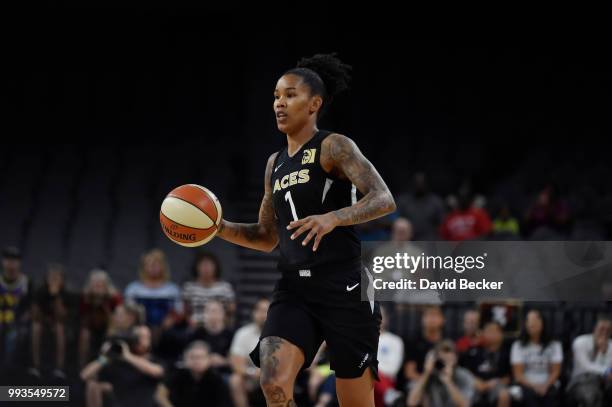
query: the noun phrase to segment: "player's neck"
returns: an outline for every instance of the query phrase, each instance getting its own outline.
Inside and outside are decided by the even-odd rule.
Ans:
[[[288,151],[287,151],[289,156],[295,155],[300,148],[314,136],[318,130],[317,126],[312,127],[306,126],[297,132],[292,134],[287,134]]]

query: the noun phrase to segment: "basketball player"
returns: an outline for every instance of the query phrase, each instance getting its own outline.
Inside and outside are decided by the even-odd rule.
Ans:
[[[319,54],[300,61],[296,67],[285,72],[276,83],[273,106],[278,128],[287,137],[287,147],[269,157],[265,173],[265,189],[257,223],[247,224],[222,221],[217,236],[240,246],[270,252],[280,243],[280,259],[278,267],[283,273],[275,288],[267,319],[257,348],[250,354],[253,360],[261,369],[261,385],[269,406],[295,406],[293,399],[294,380],[301,369],[309,367],[323,340],[327,343],[332,368],[335,372],[338,398],[342,407],[374,406],[373,380],[377,379],[377,348],[381,316],[378,304],[372,301],[361,301],[361,278],[360,243],[353,226],[385,215],[395,210],[395,203],[387,186],[371,163],[366,159],[352,140],[343,135],[318,129],[317,120],[336,94],[347,88],[350,67],[332,55]]]

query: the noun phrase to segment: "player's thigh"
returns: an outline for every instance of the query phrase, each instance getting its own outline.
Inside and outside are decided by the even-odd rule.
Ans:
[[[341,407],[374,407],[374,379],[373,374],[370,368],[365,369],[361,377],[348,379],[336,378],[336,390],[339,403]]]
[[[281,386],[285,384],[292,386],[297,375],[304,363],[304,352],[299,347],[280,337],[276,336],[269,336],[261,339],[259,350],[259,355],[261,370],[261,384],[265,385],[270,383],[274,383]]]

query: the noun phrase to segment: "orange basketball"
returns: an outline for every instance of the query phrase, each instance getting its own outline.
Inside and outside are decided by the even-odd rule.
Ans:
[[[168,194],[162,203],[160,213],[160,220],[163,231],[167,237],[177,244],[188,247],[200,246],[211,240],[216,234],[222,218],[222,210],[219,200],[211,191],[204,187],[194,184],[188,184],[177,187]]]

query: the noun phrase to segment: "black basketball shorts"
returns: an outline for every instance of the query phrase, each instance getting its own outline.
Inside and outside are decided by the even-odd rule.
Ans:
[[[360,269],[353,266],[351,270],[301,270],[292,272],[284,271],[283,276],[276,284],[265,324],[260,339],[272,336],[280,337],[299,347],[304,353],[305,361],[302,369],[309,368],[322,342],[326,341],[331,369],[335,371],[336,377],[349,379],[361,377],[366,368],[370,367],[374,376],[378,381],[378,368],[377,351],[381,320],[380,306],[376,301],[361,301],[361,285],[367,284],[367,280],[362,281]],[[256,365],[260,366],[259,343],[250,355]]]

